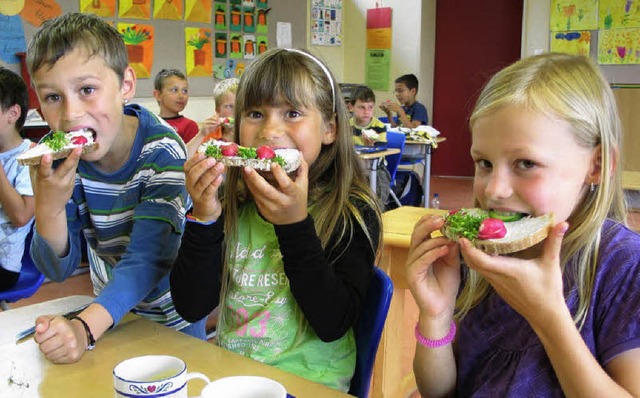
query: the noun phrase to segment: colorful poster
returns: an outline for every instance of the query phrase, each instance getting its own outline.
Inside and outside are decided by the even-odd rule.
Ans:
[[[593,30],[597,29],[598,21],[598,0],[551,0],[551,6],[550,27],[552,31],[572,31]]]
[[[145,19],[146,20],[150,19],[151,12],[150,7],[150,0],[119,0],[119,17],[122,18]]]
[[[640,29],[634,28],[632,29],[622,29],[600,30],[598,40],[598,63],[603,64],[640,64]]]
[[[16,64],[20,62],[20,59],[16,56],[16,52],[25,52],[27,47],[21,18],[16,15],[9,16],[0,14],[0,26],[3,26],[0,30],[0,52],[0,59],[8,64]]]
[[[251,59],[255,58],[256,54],[256,39],[254,35],[249,35],[245,34],[243,37],[243,41],[244,57],[246,59]]]
[[[253,33],[256,31],[255,28],[255,14],[254,10],[256,10],[252,7],[244,7],[242,11],[243,15],[243,31],[246,33]]]
[[[154,0],[154,6],[153,13],[154,19],[181,20],[182,20],[183,16],[183,0]]]
[[[227,31],[227,9],[226,5],[218,4],[215,5],[214,20],[214,26],[216,31],[223,30]]]
[[[217,32],[215,34],[215,58],[226,58],[228,54],[227,45],[228,42],[227,37],[227,33]]]
[[[257,9],[256,24],[256,32],[265,34],[268,32],[267,17],[267,11],[263,9]]]
[[[389,86],[391,51],[388,49],[366,49],[365,76],[365,84],[374,91],[389,91]]]
[[[323,0],[311,0],[311,45],[341,46],[342,42],[342,31],[341,27],[342,19],[342,0],[333,0],[329,1]]]
[[[579,55],[590,56],[591,33],[588,31],[579,31],[577,32],[560,32],[552,33],[552,36],[550,46],[551,52],[557,52],[575,55]]]
[[[210,0],[186,0],[185,7],[185,21],[207,23],[207,24],[211,23],[212,3]]]
[[[234,32],[238,32],[242,31],[242,11],[240,7],[238,6],[231,6],[229,20],[229,27],[230,31]]]
[[[268,37],[266,36],[257,36],[257,51],[258,55],[262,54],[267,51],[268,47]]]
[[[618,0],[600,0],[599,13],[599,20],[598,25],[599,29],[632,28],[640,27],[640,1]]]
[[[224,63],[220,63],[219,61],[215,61],[213,65],[213,75],[215,79],[219,79],[220,80],[225,79],[224,74],[225,68]]]
[[[149,78],[153,63],[153,33],[154,27],[150,25],[118,23],[117,28],[122,37],[127,49],[129,64],[135,71],[138,78]]]
[[[114,18],[116,14],[116,4],[115,0],[80,0],[80,8],[81,12],[94,14],[103,17],[110,18]]]
[[[0,14],[3,14],[5,16],[13,16],[18,14],[23,9],[25,4],[25,0],[0,0]]]
[[[186,54],[185,60],[187,75],[192,77],[199,76],[212,76],[212,63],[211,28],[195,28],[187,27],[185,30],[185,40],[186,44],[185,48]]]
[[[62,11],[60,5],[54,0],[25,0],[24,6],[20,12],[21,18],[36,27],[40,27],[44,21],[62,15]]]
[[[257,0],[256,6],[257,8],[266,9],[268,8],[268,0]]]
[[[243,54],[242,48],[243,48],[242,38],[242,34],[231,34],[229,41],[229,54],[230,58],[242,58]]]

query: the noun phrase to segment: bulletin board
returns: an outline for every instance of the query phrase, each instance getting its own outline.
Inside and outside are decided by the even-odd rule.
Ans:
[[[0,2],[0,40],[4,54],[0,54],[0,65],[20,73],[19,59],[14,53],[25,51],[27,44],[44,20],[66,13],[81,11],[96,14],[115,26],[123,36],[129,53],[130,63],[138,77],[136,97],[152,97],[154,76],[163,68],[173,68],[183,71],[188,76],[191,96],[210,96],[215,82],[219,79],[240,75],[249,61],[275,43],[275,21],[270,20],[270,7],[287,7],[286,1],[262,0],[24,0],[24,6],[19,2]],[[281,11],[277,14],[293,18],[287,11]]]

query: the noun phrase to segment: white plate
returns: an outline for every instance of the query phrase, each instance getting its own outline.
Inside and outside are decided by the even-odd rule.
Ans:
[[[280,383],[268,378],[256,376],[233,376],[219,379],[208,384],[201,392],[201,398],[218,398],[222,397],[229,398],[252,398],[256,397],[265,398],[286,398],[286,390]]]

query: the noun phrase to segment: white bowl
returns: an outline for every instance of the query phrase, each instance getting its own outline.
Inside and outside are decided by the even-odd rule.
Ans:
[[[233,376],[219,379],[208,384],[201,392],[201,398],[217,398],[221,397],[228,398],[253,398],[257,397],[264,398],[286,398],[286,390],[280,383],[268,378],[256,376]]]

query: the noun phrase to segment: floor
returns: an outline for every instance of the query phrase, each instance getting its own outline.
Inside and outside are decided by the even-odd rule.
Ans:
[[[451,209],[472,206],[472,178],[444,177],[433,176],[431,180],[431,192],[439,194],[442,209]],[[35,295],[30,298],[21,300],[11,305],[15,308],[70,295],[93,295],[89,273],[85,272],[70,278],[62,283],[46,282]],[[413,341],[412,331],[417,318],[417,308],[412,300],[408,300],[406,311],[409,315],[406,320],[406,341]],[[630,212],[629,222],[635,230],[640,230],[640,208]],[[409,346],[402,352],[406,363],[402,366],[407,370],[411,369],[413,357],[413,347]],[[417,392],[412,394],[410,398],[420,398]]]

